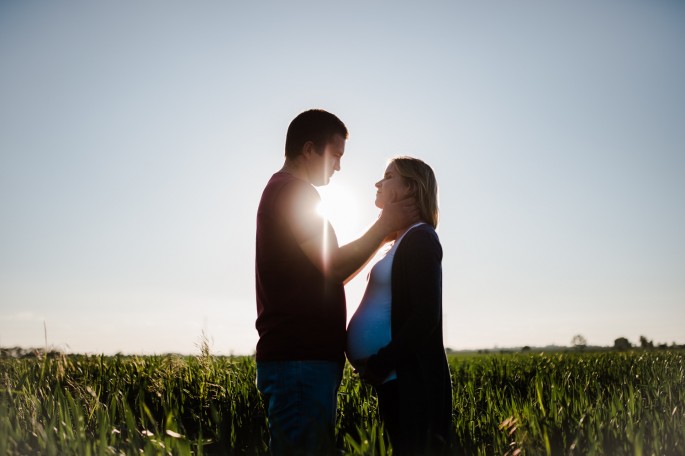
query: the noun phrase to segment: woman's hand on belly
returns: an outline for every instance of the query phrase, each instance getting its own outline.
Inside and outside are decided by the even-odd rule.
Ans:
[[[365,372],[367,361],[368,363],[368,358],[361,358],[363,359],[359,359],[352,361],[350,361],[350,363],[353,367],[354,368],[353,373],[358,374],[363,377],[364,370]]]
[[[371,357],[363,359],[364,363],[360,373],[360,379],[365,382],[375,387],[381,385],[388,377],[389,373],[385,373],[383,374],[374,370],[373,367],[369,369],[369,360]]]

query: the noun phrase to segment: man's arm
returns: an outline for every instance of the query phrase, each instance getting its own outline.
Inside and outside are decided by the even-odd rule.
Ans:
[[[418,210],[413,198],[387,204],[380,216],[368,230],[359,238],[343,246],[338,247],[336,238],[324,236],[324,230],[319,230],[322,234],[311,237],[305,241],[300,243],[300,247],[310,260],[323,272],[327,279],[346,283],[350,279],[365,265],[382,245],[387,236],[396,231],[406,227],[418,220]]]

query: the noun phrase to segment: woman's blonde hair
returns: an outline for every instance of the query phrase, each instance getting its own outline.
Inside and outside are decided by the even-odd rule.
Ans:
[[[409,186],[411,195],[416,199],[422,221],[431,224],[433,228],[437,228],[439,216],[438,199],[438,185],[432,168],[420,159],[404,156],[392,158],[390,162],[395,166],[398,174],[403,178],[405,184]]]

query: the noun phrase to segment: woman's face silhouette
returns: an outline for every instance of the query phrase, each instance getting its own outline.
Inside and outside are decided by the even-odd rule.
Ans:
[[[408,196],[409,188],[397,171],[395,165],[391,162],[386,168],[383,179],[382,179],[375,184],[377,190],[375,204],[378,208],[382,209],[386,203],[388,203],[400,200]]]

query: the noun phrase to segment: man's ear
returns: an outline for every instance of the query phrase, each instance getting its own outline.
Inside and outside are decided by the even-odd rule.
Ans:
[[[310,158],[311,154],[316,153],[316,149],[314,144],[312,141],[308,141],[304,143],[302,151],[302,155],[306,158]]]

